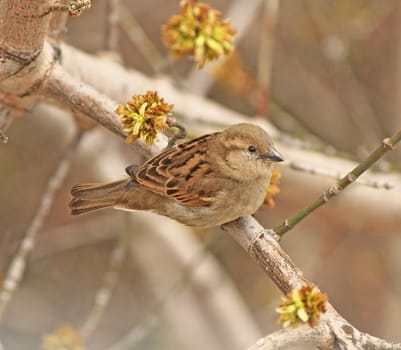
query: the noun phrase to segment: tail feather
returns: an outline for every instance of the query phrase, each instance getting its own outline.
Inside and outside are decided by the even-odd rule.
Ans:
[[[70,201],[69,205],[71,212],[72,215],[77,215],[101,209],[110,207],[114,205],[115,205],[115,201],[93,201],[74,198]]]
[[[74,186],[71,190],[71,194],[74,198],[69,202],[69,206],[72,215],[76,215],[85,213],[104,208],[111,207],[117,204],[118,201],[121,197],[125,188],[129,182],[129,180],[120,180],[120,181],[105,183],[95,183],[81,184]]]

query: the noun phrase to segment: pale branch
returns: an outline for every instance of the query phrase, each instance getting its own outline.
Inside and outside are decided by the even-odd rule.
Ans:
[[[38,92],[45,98],[51,99],[57,103],[71,108],[84,114],[114,133],[120,137],[126,137],[125,133],[116,113],[114,112],[118,104],[105,95],[102,94],[88,85],[83,83],[79,80],[74,78],[65,71],[59,64],[55,64],[50,74],[40,87]],[[135,146],[139,148],[143,153],[150,154],[154,154],[159,152],[164,148],[167,143],[167,138],[163,135],[159,135],[155,143],[151,147],[147,147],[144,142],[136,142]]]
[[[333,348],[334,344],[333,336],[330,333],[330,328],[325,324],[321,323],[312,328],[308,325],[303,325],[296,328],[289,328],[281,329],[266,336],[260,339],[254,344],[250,346],[247,350],[267,350],[286,349],[290,349],[295,346],[304,345],[311,345],[320,349],[328,349]]]
[[[80,142],[82,134],[78,133],[66,148],[61,157],[54,172],[48,179],[47,186],[40,199],[39,205],[25,233],[18,249],[10,264],[5,276],[0,292],[0,319],[1,319],[25,272],[27,260],[34,247],[37,235],[50,211],[52,207],[57,191],[62,185],[69,169],[71,160]]]
[[[396,144],[401,140],[401,130],[389,138],[385,138],[382,142],[364,161],[359,164],[352,170],[327,189],[322,195],[307,206],[281,224],[273,229],[274,233],[281,236],[292,229],[296,225],[315,210],[326,203],[331,199],[338,194],[352,183],[354,182],[367,170],[385,154],[389,151],[394,149]]]
[[[113,112],[118,104],[96,90],[69,75],[59,64],[55,64],[50,75],[41,86],[39,91],[44,97],[52,99],[58,104],[69,107],[83,113],[118,136],[121,137],[126,137],[122,125],[119,121],[117,115]]]
[[[315,328],[308,325],[303,325],[296,328],[289,328],[281,329],[266,336],[260,339],[254,344],[250,346],[247,350],[266,350],[291,349],[295,346],[303,345],[312,346],[319,349],[333,349],[337,344],[337,348],[351,350],[359,350],[363,349],[370,350],[396,350],[401,349],[401,344],[383,341],[383,340],[372,336],[368,334],[357,331],[346,323],[339,322],[336,326],[321,322]]]

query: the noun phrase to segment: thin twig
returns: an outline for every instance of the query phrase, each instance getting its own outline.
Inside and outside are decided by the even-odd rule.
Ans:
[[[167,145],[166,149],[173,147],[176,143],[179,140],[183,139],[187,137],[187,131],[184,126],[183,126],[179,124],[174,121],[174,122],[169,123],[170,128],[175,128],[177,129],[175,133],[170,138]]]
[[[108,305],[109,305],[113,292],[117,284],[118,278],[125,256],[126,256],[127,236],[129,228],[129,220],[125,220],[126,222],[118,238],[110,256],[109,265],[104,277],[102,284],[96,294],[94,304],[80,331],[80,334],[87,339],[92,335],[102,318]]]
[[[5,133],[5,131],[9,126],[11,124],[12,118],[12,114],[9,108],[5,107],[4,107],[0,105],[0,139],[3,143],[7,143],[8,142],[8,138]]]
[[[383,140],[381,145],[376,148],[365,160],[359,164],[350,172],[338,180],[335,184],[330,186],[321,196],[290,218],[280,225],[275,227],[273,230],[275,234],[282,236],[315,210],[326,203],[332,198],[338,194],[349,185],[357,180],[357,178],[361,175],[386,153],[395,148],[395,146],[401,139],[401,130],[392,136]]]
[[[3,143],[7,143],[8,142],[8,138],[4,132],[0,129],[0,139]]]
[[[168,61],[164,59],[152,41],[136,19],[131,13],[130,9],[126,7],[122,2],[116,3],[117,11],[118,16],[121,27],[126,33],[131,42],[132,42],[156,73],[160,72],[168,65]]]
[[[24,274],[27,260],[35,244],[36,237],[51,209],[57,192],[62,185],[69,169],[72,157],[73,157],[82,137],[82,133],[77,133],[74,138],[63,153],[58,163],[54,173],[50,177],[45,190],[40,200],[39,206],[27,230],[24,235],[17,252],[11,262],[2,285],[0,292],[0,319],[1,319],[8,305]]]

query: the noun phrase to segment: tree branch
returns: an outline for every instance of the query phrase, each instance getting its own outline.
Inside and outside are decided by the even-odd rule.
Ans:
[[[317,199],[280,225],[273,229],[274,233],[280,236],[282,236],[318,208],[326,203],[332,198],[338,194],[352,183],[356,181],[356,179],[372,166],[376,162],[387,152],[394,149],[396,144],[401,140],[401,130],[389,138],[384,139],[381,145],[376,148],[365,160],[359,164],[351,171],[331,186]]]
[[[325,324],[321,323],[313,328],[307,325],[303,325],[296,328],[290,328],[282,329],[270,334],[265,337],[260,339],[254,344],[247,349],[249,350],[263,350],[286,349],[296,346],[303,345],[313,345],[321,349],[326,349],[333,348],[334,344],[332,335],[330,333],[330,328]]]
[[[293,289],[306,285],[314,286],[312,282],[308,281],[301,270],[296,266],[288,255],[284,251],[271,233],[273,230],[265,230],[253,217],[247,216],[223,225],[222,229],[228,232],[232,238],[238,242],[282,291],[283,293],[287,293]],[[316,345],[325,344],[337,345],[339,349],[345,350],[376,349],[401,349],[401,344],[390,343],[365,333],[361,332],[340,316],[331,304],[327,302],[327,312],[322,315],[320,323],[314,331],[308,332],[301,331],[296,334],[301,342],[306,339]],[[262,340],[256,343],[251,349],[277,349],[268,335],[266,342]],[[272,338],[276,342],[281,341],[283,334],[279,332],[278,339]]]
[[[126,135],[116,113],[114,112],[118,104],[107,96],[100,93],[90,86],[74,78],[63,69],[59,64],[55,64],[50,75],[42,84],[38,92],[45,98],[54,100],[58,104],[63,105],[64,107],[68,106],[72,109],[81,112],[117,135],[117,136],[125,138]],[[138,147],[143,153],[152,154],[156,154],[167,145],[167,138],[163,135],[159,135],[154,144],[149,149],[144,142],[139,141],[135,143],[135,147]]]
[[[40,53],[48,27],[49,17],[41,15],[45,9],[50,7],[51,1],[47,0],[32,1],[28,3],[23,0],[9,0],[0,2],[0,55],[2,59],[0,59],[0,81],[11,76],[17,72],[23,67],[31,63]]]

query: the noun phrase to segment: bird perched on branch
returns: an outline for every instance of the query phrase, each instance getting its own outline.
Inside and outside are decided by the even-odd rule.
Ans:
[[[262,205],[271,177],[273,163],[283,161],[282,155],[274,148],[270,136],[260,127],[245,123],[232,126],[223,131],[205,135],[173,147],[150,159],[142,166],[133,165],[126,168],[129,178],[115,182],[82,184],[74,186],[71,190],[73,198],[69,204],[72,215],[79,214],[109,207],[126,210],[148,210],[172,218],[186,225],[198,227],[210,227],[224,224],[245,215],[253,214]]]

